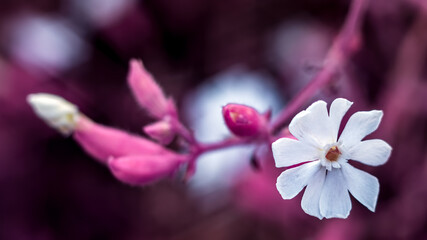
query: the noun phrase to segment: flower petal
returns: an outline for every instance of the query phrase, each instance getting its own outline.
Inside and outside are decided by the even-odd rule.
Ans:
[[[289,169],[285,171],[278,177],[277,181],[276,186],[283,199],[290,199],[294,197],[304,188],[321,166],[319,161],[315,161],[293,168]]]
[[[293,136],[295,136],[298,140],[303,141],[314,146],[318,147],[322,146],[326,142],[333,142],[332,136],[332,132],[330,130],[330,122],[326,106],[326,102],[322,101],[318,101],[310,105],[306,110],[299,113],[294,117],[289,125],[289,130]]]
[[[305,191],[301,202],[301,206],[305,213],[318,218],[321,220],[323,217],[320,212],[319,204],[323,186],[325,179],[326,173],[326,169],[322,166],[314,175],[308,184]]]
[[[350,212],[351,208],[351,202],[349,194],[347,188],[345,179],[343,176],[341,169],[332,168],[332,170],[327,172],[326,178],[323,187],[320,199],[320,213],[326,218],[347,218]]]
[[[346,113],[353,103],[343,98],[336,98],[332,103],[330,107],[330,111],[329,115],[331,122],[331,130],[333,131],[333,135],[336,141],[338,134],[339,128],[343,117]]]
[[[377,129],[382,118],[383,112],[379,110],[374,110],[370,111],[363,111],[357,112],[351,116],[341,135],[339,140],[348,148],[349,148],[358,143],[365,137]]]
[[[391,153],[392,147],[384,141],[379,139],[374,139],[370,140],[366,140],[361,142],[357,144],[348,151],[347,155],[348,159],[355,160],[370,166],[376,166],[384,164],[389,158]]]
[[[342,171],[347,183],[347,186],[351,194],[362,204],[367,207],[370,211],[374,212],[375,210],[379,192],[379,183],[377,178],[365,172],[355,168],[346,162],[345,164],[342,164]]]
[[[275,141],[272,145],[272,150],[276,165],[276,167],[286,167],[304,162],[315,160],[319,158],[318,155],[319,151],[314,147],[303,142],[296,140],[288,138],[282,138]]]

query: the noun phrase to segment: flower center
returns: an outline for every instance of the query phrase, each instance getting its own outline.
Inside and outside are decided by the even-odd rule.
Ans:
[[[338,148],[337,146],[334,146],[330,148],[325,156],[325,158],[332,162],[337,161],[339,157],[341,154],[341,153]]]

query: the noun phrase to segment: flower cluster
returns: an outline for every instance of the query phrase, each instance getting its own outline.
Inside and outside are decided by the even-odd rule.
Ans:
[[[28,100],[37,115],[51,126],[65,135],[72,135],[85,151],[100,162],[107,165],[114,176],[123,182],[134,185],[144,185],[173,175],[184,165],[186,172],[185,177],[190,177],[195,172],[197,158],[205,152],[243,144],[254,144],[256,151],[272,144],[272,150],[277,167],[292,167],[281,174],[277,181],[277,188],[284,199],[293,198],[307,185],[301,204],[305,212],[319,218],[346,218],[349,214],[351,207],[349,192],[371,211],[375,210],[379,189],[378,179],[353,167],[347,161],[351,159],[373,166],[384,164],[390,156],[391,148],[387,143],[381,140],[361,140],[366,136],[376,130],[382,118],[382,111],[358,112],[352,115],[338,139],[340,122],[352,103],[346,99],[338,98],[331,105],[329,115],[324,101],[318,101],[295,116],[289,125],[289,132],[276,130],[289,113],[285,111],[275,121],[271,121],[271,112],[263,114],[251,107],[239,104],[230,103],[223,107],[222,114],[226,125],[234,135],[220,143],[204,144],[197,141],[192,132],[180,121],[175,103],[171,98],[166,98],[161,88],[144,68],[141,61],[131,60],[128,83],[138,104],[155,119],[154,123],[144,126],[143,131],[152,139],[149,139],[96,123],[81,113],[75,105],[58,96],[44,93],[30,94]],[[166,147],[176,138],[180,138],[182,143],[179,153]]]
[[[49,125],[66,135],[72,134],[74,138],[86,152],[99,161],[107,165],[115,177],[124,182],[134,185],[144,185],[174,174],[181,165],[189,161],[188,155],[176,153],[162,146],[171,142],[175,133],[177,118],[175,105],[171,99],[166,99],[161,89],[156,83],[149,73],[145,71],[141,62],[133,59],[130,63],[130,70],[128,78],[128,82],[139,105],[159,121],[144,127],[144,131],[157,142],[116,129],[98,124],[79,112],[77,106],[58,96],[44,93],[32,94],[28,95],[28,101],[38,116],[44,120]]]

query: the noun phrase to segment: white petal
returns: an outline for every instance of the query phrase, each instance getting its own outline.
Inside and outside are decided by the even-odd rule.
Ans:
[[[367,165],[376,166],[384,164],[389,158],[392,150],[391,146],[384,141],[379,139],[374,139],[370,140],[366,140],[359,143],[355,145],[350,149],[346,155],[350,159],[358,161]]]
[[[305,128],[306,123],[305,123],[309,117],[308,116],[310,113],[305,110],[300,112],[291,120],[291,121],[288,127],[291,134],[296,138],[301,141],[303,141],[314,146],[317,145],[317,144],[311,133],[307,128]]]
[[[336,141],[338,134],[339,128],[343,117],[346,113],[353,103],[343,98],[336,98],[332,103],[330,107],[330,111],[329,115],[331,122],[331,130],[333,131],[333,135]]]
[[[347,189],[346,182],[343,176],[341,169],[332,168],[332,171],[328,171],[326,177],[320,199],[320,214],[326,218],[347,218],[350,212],[351,208],[351,202],[349,194]]]
[[[349,148],[358,143],[365,137],[377,129],[382,118],[384,112],[377,110],[370,111],[363,111],[357,112],[351,116],[341,135],[339,140],[348,148]]]
[[[334,142],[330,128],[330,122],[326,106],[326,102],[322,101],[318,101],[310,105],[306,110],[299,113],[294,117],[289,125],[289,130],[293,136],[295,136],[298,140],[306,142],[315,146],[320,146],[327,142]]]
[[[276,167],[285,167],[297,164],[304,162],[311,161],[315,160],[319,158],[319,150],[312,146],[300,141],[288,138],[282,138],[275,141],[272,145],[272,150],[276,165]]]
[[[283,199],[290,199],[294,197],[304,188],[314,175],[321,167],[319,161],[315,161],[293,168],[289,169],[285,171],[278,177],[277,181],[276,186]]]
[[[333,162],[331,163],[332,167],[336,168],[340,168],[341,166],[339,162]]]
[[[376,205],[379,192],[379,183],[377,178],[365,172],[355,168],[346,162],[345,164],[342,164],[342,171],[347,183],[347,186],[350,192],[359,202],[365,206],[374,213]]]
[[[326,174],[326,169],[322,166],[315,174],[309,182],[304,193],[301,203],[301,206],[305,213],[316,217],[320,219],[324,218],[323,217],[320,213],[319,203]]]

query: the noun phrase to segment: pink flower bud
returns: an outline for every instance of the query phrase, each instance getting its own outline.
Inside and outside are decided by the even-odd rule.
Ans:
[[[149,72],[147,72],[143,65],[141,61],[140,61],[134,59],[130,61],[130,68],[128,76],[128,83],[132,91],[134,96],[142,108],[143,107],[150,114],[154,117],[161,119],[167,115],[174,114],[175,112],[175,106],[172,100],[166,98],[161,88],[155,81]]]
[[[73,137],[85,150],[89,154],[101,162],[106,163],[109,158],[112,157],[117,158],[129,155],[163,154],[172,153],[160,145],[146,139],[125,132],[120,130],[100,125],[83,116],[82,115],[77,123]]]
[[[175,134],[172,128],[171,123],[165,120],[162,120],[148,125],[143,128],[144,132],[152,138],[157,141],[161,144],[164,145],[171,143],[175,135]]]
[[[127,156],[119,158],[110,158],[108,162],[109,167],[115,177],[123,182],[133,185],[144,185],[155,181],[160,179],[171,175],[178,169],[180,164],[184,162],[186,158],[177,154],[169,153],[170,154],[149,155]]]
[[[237,104],[227,104],[223,109],[222,113],[226,124],[230,131],[236,135],[242,137],[247,137],[254,136],[260,134],[263,130],[265,125],[265,121],[264,117],[260,114],[253,108],[248,106]]]

